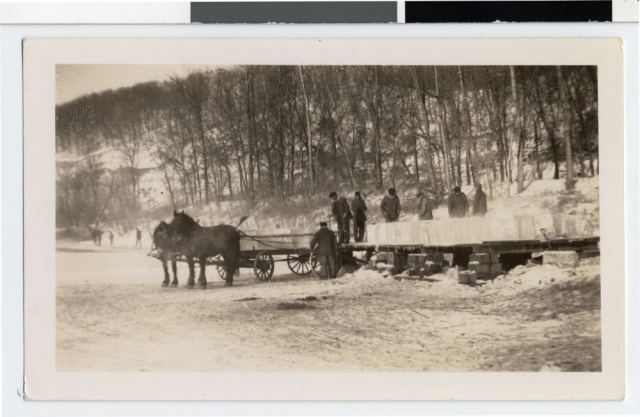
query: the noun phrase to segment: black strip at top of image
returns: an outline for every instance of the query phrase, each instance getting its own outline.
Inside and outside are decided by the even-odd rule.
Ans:
[[[388,23],[397,22],[397,5],[395,1],[364,1],[360,2],[350,1],[268,2],[191,2],[191,23],[216,23],[221,24],[250,23],[325,23]]]
[[[528,1],[406,1],[405,6],[405,23],[490,23],[498,21],[503,22],[612,22],[612,0],[574,0]]]

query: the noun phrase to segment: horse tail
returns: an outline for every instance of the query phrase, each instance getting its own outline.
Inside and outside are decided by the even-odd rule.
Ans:
[[[249,216],[242,216],[237,226],[235,227],[238,228],[247,220]]]

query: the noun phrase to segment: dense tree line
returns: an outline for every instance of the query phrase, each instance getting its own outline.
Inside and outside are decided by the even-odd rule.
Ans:
[[[484,67],[332,66],[238,66],[191,73],[187,76],[89,95],[56,107],[57,151],[86,155],[82,169],[58,168],[58,182],[58,209],[63,223],[77,223],[73,210],[81,199],[87,217],[99,222],[122,213],[141,215],[138,159],[142,149],[149,150],[163,176],[172,206],[200,205],[230,199],[256,199],[288,197],[342,188],[381,188],[401,182],[424,186],[437,198],[450,191],[455,184],[516,182],[519,193],[527,180],[541,178],[545,164],[554,164],[554,178],[566,178],[567,189],[572,189],[574,175],[588,176],[597,175],[597,75],[595,67],[573,66]],[[116,172],[107,171],[95,162],[94,151],[106,146],[120,150],[127,165]]]

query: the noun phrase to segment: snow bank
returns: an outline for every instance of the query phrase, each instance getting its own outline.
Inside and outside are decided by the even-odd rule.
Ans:
[[[328,286],[334,285],[352,287],[376,285],[401,285],[409,287],[411,292],[429,296],[461,297],[491,296],[496,295],[500,296],[516,294],[520,292],[551,285],[561,284],[574,280],[595,280],[600,278],[600,266],[599,257],[582,260],[578,263],[578,267],[571,269],[563,269],[550,265],[519,266],[492,281],[487,281],[484,285],[472,286],[459,284],[455,274],[436,274],[422,280],[411,279],[407,276],[398,275],[394,278],[373,270],[362,268],[352,274],[348,274],[336,280],[322,281]]]
[[[600,271],[599,258],[593,258],[586,262],[580,262],[578,267],[574,269],[562,269],[552,265],[518,266],[505,275],[499,276],[493,282],[489,281],[482,287],[481,292],[484,294],[492,294],[505,295],[512,294],[531,289],[536,288],[563,283],[573,280],[590,280],[599,279],[600,275]]]

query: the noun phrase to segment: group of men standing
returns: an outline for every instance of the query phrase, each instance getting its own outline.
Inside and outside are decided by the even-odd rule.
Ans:
[[[327,278],[335,278],[337,273],[336,255],[337,251],[337,245],[341,243],[349,243],[351,235],[351,220],[354,220],[354,235],[356,242],[363,242],[367,217],[366,213],[368,209],[366,204],[359,191],[356,191],[350,205],[345,197],[341,197],[335,191],[328,194],[332,201],[332,215],[336,220],[338,228],[338,237],[337,241],[334,232],[329,229],[327,222],[322,222],[311,243],[311,249],[315,249],[316,256]],[[466,196],[457,185],[447,199],[449,218],[460,218],[469,216],[469,202]],[[387,194],[380,203],[380,209],[386,222],[395,222],[399,220],[401,209],[401,203],[394,187],[387,189]],[[487,200],[480,184],[475,184],[475,193],[471,215],[476,216],[484,216],[487,212]],[[421,190],[417,195],[419,202],[418,219],[423,220],[433,220],[432,205],[426,193]]]
[[[448,198],[448,210],[450,218],[461,218],[466,217],[470,214],[473,216],[483,217],[487,212],[487,200],[486,195],[482,190],[481,184],[475,184],[475,194],[471,213],[469,213],[469,203],[467,197],[458,186],[454,187],[453,192]]]
[[[341,197],[336,192],[332,192],[328,195],[332,200],[332,215],[336,220],[338,228],[340,243],[349,243],[351,235],[351,220],[355,220],[353,229],[356,242],[363,242],[367,216],[367,206],[359,191],[356,191],[350,205],[345,197]],[[487,211],[487,202],[486,195],[482,190],[481,184],[476,184],[472,210],[469,214],[469,202],[466,196],[457,185],[447,199],[449,218],[459,218],[466,217],[470,214],[474,216],[484,216]],[[380,203],[381,212],[386,222],[394,222],[399,220],[401,209],[401,203],[394,187],[387,189],[387,194]],[[429,220],[433,219],[432,205],[426,193],[422,190],[416,195],[419,200],[419,206],[418,219],[423,220]]]
[[[336,220],[340,234],[340,243],[347,243],[350,239],[351,220],[354,220],[354,235],[356,242],[362,242],[364,238],[365,226],[367,218],[366,213],[368,208],[359,191],[357,191],[350,205],[344,197],[340,197],[336,192],[332,192],[328,195],[332,200],[332,215]]]
[[[332,192],[328,195],[332,200],[332,215],[336,220],[340,237],[340,243],[349,243],[351,235],[351,220],[355,220],[353,228],[356,242],[362,242],[364,238],[365,229],[367,217],[366,213],[368,209],[366,204],[359,191],[356,191],[353,199],[350,205],[345,197],[338,196],[337,192]],[[383,215],[387,222],[397,221],[399,217],[401,209],[400,201],[394,188],[390,188],[387,195],[382,200],[380,206]]]

